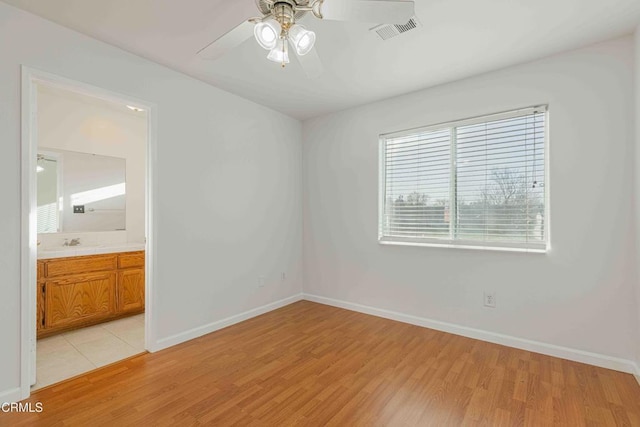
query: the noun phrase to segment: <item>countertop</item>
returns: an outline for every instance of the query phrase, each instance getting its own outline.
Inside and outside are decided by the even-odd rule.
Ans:
[[[83,245],[64,247],[60,247],[38,248],[37,260],[60,258],[80,256],[102,254],[125,252],[141,251],[145,249],[145,243],[118,243],[116,244],[92,245]]]

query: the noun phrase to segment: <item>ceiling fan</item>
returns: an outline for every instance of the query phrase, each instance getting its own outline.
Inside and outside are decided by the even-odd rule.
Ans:
[[[290,62],[289,51],[291,50],[295,53],[303,69],[310,78],[318,77],[322,72],[322,65],[314,48],[316,34],[298,22],[307,15],[323,20],[354,21],[381,24],[406,24],[414,14],[414,2],[407,0],[255,0],[258,10],[262,16],[247,19],[201,50],[198,55],[206,59],[217,59],[249,38],[253,35],[260,46],[269,51],[267,58],[284,66]]]

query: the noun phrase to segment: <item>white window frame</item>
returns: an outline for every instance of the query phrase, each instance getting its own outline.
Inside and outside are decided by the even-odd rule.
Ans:
[[[550,251],[550,202],[549,143],[549,110],[548,105],[536,105],[536,106],[464,119],[446,122],[379,135],[379,189],[378,240],[379,244],[388,245],[418,246],[429,247],[492,250],[514,252],[539,253],[546,253]],[[450,238],[429,238],[395,237],[384,236],[382,224],[385,218],[386,198],[386,140],[421,133],[460,127],[498,120],[502,120],[540,112],[545,114],[544,141],[544,174],[545,178],[544,205],[545,214],[544,223],[544,240],[538,245],[522,243],[493,242],[458,239],[454,238],[454,226],[450,226]],[[450,179],[451,185],[450,196],[455,198],[456,152],[456,137],[452,134],[451,147]],[[450,217],[455,217],[455,203],[451,199],[451,205],[454,209]]]

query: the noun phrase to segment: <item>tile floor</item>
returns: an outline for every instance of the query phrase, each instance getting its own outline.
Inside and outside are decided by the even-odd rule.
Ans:
[[[37,340],[36,365],[36,382],[31,391],[47,386],[137,354],[144,352],[144,314],[133,316],[84,328]]]

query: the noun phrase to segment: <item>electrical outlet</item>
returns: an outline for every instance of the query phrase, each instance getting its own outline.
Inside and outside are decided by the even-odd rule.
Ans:
[[[258,287],[261,288],[265,286],[265,277],[263,276],[259,276],[258,281]]]
[[[496,306],[496,295],[497,294],[493,293],[484,292],[484,306],[486,307],[495,308]]]

